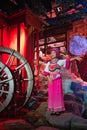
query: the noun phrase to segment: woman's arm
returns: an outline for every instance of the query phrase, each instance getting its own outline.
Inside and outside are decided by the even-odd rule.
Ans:
[[[83,59],[79,56],[77,56],[72,58],[71,57],[70,61],[76,60],[81,61]]]
[[[43,73],[45,76],[50,75],[49,70],[49,66],[50,62],[49,61],[46,65],[44,70]]]
[[[79,56],[76,56],[72,58],[71,59],[69,55],[66,55],[62,54],[64,59],[68,59],[69,57],[70,61],[76,60],[81,61],[83,59]]]
[[[46,65],[46,66],[43,73],[44,73],[44,75],[48,78],[46,79],[50,82],[48,83],[52,83],[52,78],[50,77],[50,73],[48,67],[49,69],[49,65],[50,63],[49,61]]]

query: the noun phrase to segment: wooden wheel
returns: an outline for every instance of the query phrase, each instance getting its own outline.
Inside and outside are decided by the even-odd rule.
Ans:
[[[20,54],[16,51],[15,50],[3,47],[0,47],[0,68],[1,66],[0,71],[0,78],[1,76],[0,81],[0,112],[8,106],[8,108],[12,108],[13,109],[18,110],[24,106],[28,100],[31,94],[33,86],[33,75],[32,70],[29,64],[25,58]],[[2,100],[3,96],[4,93],[6,95],[4,101]],[[4,75],[6,75],[6,79],[5,80]]]

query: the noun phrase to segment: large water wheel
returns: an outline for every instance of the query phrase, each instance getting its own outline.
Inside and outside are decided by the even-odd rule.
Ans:
[[[20,54],[16,51],[15,50],[3,47],[0,47],[0,112],[4,110],[6,107],[9,111],[9,109],[15,109],[16,111],[23,107],[25,105],[29,98],[31,94],[33,86],[33,75],[32,70],[29,64],[25,58]]]

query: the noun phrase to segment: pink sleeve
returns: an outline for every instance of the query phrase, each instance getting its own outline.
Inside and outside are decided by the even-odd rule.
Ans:
[[[43,72],[45,76],[50,75],[50,73],[45,71]]]
[[[49,69],[49,65],[50,63],[49,61],[46,65],[44,70],[43,73],[45,76],[50,75]]]
[[[69,69],[70,65],[70,58],[66,59],[66,69]]]

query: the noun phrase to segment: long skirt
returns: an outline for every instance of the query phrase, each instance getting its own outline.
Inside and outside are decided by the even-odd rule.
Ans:
[[[65,111],[64,102],[64,98],[62,86],[62,78],[58,78],[54,80],[53,81],[52,83],[48,83],[48,110],[56,112],[56,111],[61,112],[61,111]]]

